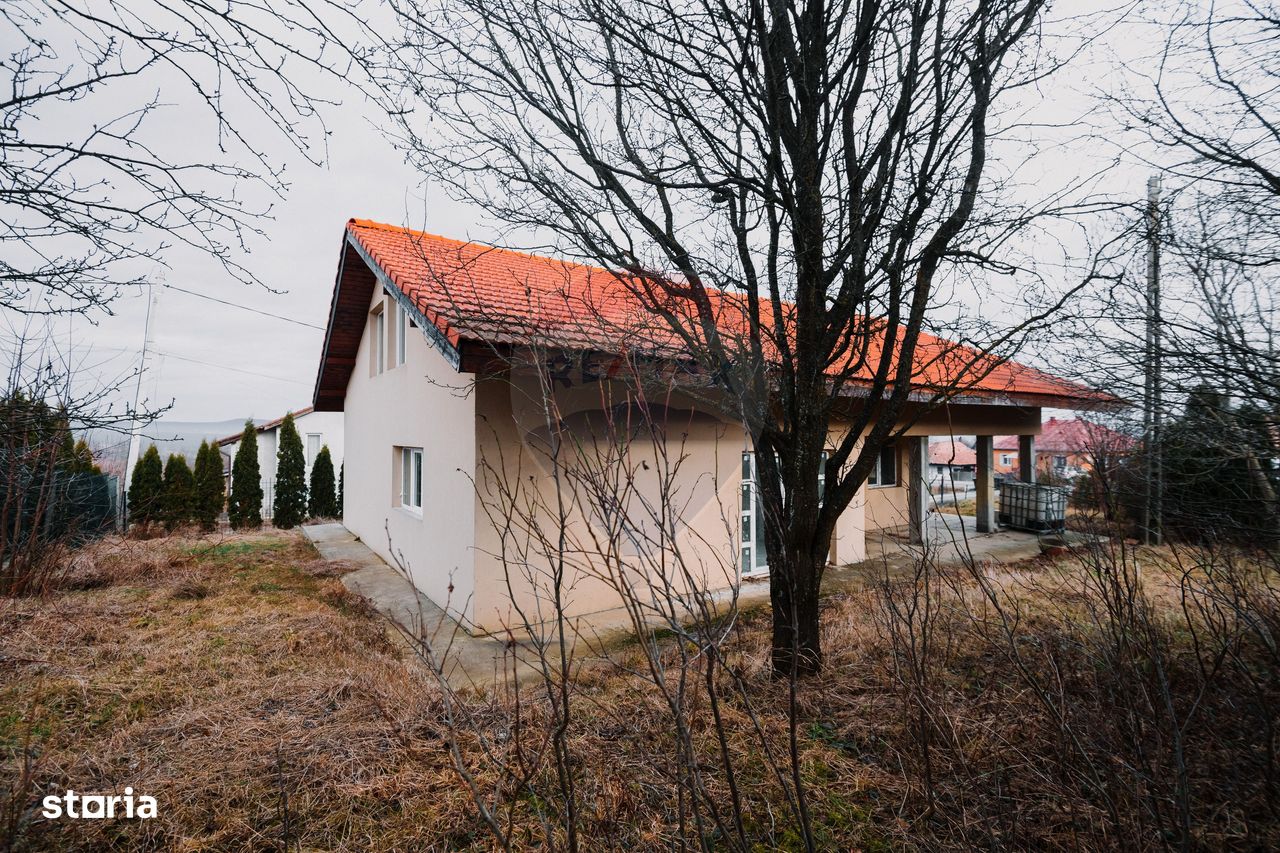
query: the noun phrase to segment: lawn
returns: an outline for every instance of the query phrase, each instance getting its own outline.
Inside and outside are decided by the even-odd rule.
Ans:
[[[625,644],[607,661],[582,662],[574,669],[562,766],[553,761],[556,710],[535,678],[518,697],[508,689],[446,696],[403,639],[340,584],[344,565],[324,562],[296,532],[104,543],[81,555],[63,588],[46,599],[0,600],[0,799],[17,850],[489,850],[495,844],[476,803],[483,803],[516,849],[564,847],[572,823],[587,849],[668,849],[701,841],[712,849],[802,849],[791,792],[789,685],[767,675],[767,612],[740,615],[714,678],[718,729],[701,680],[706,660],[669,636],[650,659],[641,643]],[[1214,659],[1215,638],[1180,621],[1179,577],[1205,577],[1204,566],[1175,568],[1168,553],[1135,564],[1147,589],[1148,616],[1109,614],[1097,558],[1040,561],[969,576],[935,570],[829,599],[825,619],[826,671],[797,687],[794,749],[809,822],[820,849],[1163,849],[1188,825],[1193,847],[1261,849],[1280,843],[1275,820],[1274,741],[1262,736],[1280,696],[1267,654],[1242,629],[1225,656]],[[41,798],[64,790],[121,794],[126,787],[157,798],[159,815],[149,820],[45,820],[38,812]],[[1277,626],[1265,577],[1248,612]],[[574,797],[566,800],[558,766],[573,779]],[[700,810],[689,810],[688,796],[707,798]],[[1117,646],[1118,628],[1136,629]]]

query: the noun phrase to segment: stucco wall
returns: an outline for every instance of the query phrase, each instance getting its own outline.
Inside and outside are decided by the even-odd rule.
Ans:
[[[371,376],[371,352],[368,335],[359,350],[345,400],[345,462],[344,525],[393,566],[391,549],[402,555],[419,590],[469,625],[474,611],[474,553],[472,548],[475,526],[472,474],[475,468],[475,407],[470,375],[458,375],[415,327],[407,334],[406,363]],[[399,506],[397,446],[423,448],[423,508],[420,514]],[[370,311],[386,297],[379,287],[370,303]],[[394,335],[387,334],[388,346],[393,345]]]
[[[308,434],[319,434],[321,446],[329,447],[335,475],[335,481],[344,459],[344,444],[345,418],[343,412],[312,412],[295,419],[298,431],[302,440],[305,454]],[[311,467],[309,463],[307,470],[308,483],[310,477]]]
[[[626,400],[622,386],[595,384],[558,390],[555,414],[567,425],[556,462],[537,383],[518,374],[512,382],[495,377],[478,383],[476,396],[477,490],[476,622],[490,631],[527,619],[536,623],[549,619],[557,569],[562,567],[561,596],[566,613],[580,615],[618,608],[624,600],[620,590],[634,590],[638,600],[647,600],[654,590],[669,587],[678,594],[695,585],[705,589],[725,589],[737,580],[739,505],[744,434],[740,426],[724,422],[687,399],[668,399],[666,456],[657,453],[651,435],[637,428],[615,444],[608,439],[626,432],[624,415],[607,425],[603,413]],[[559,497],[565,497],[565,561],[559,564]],[[600,494],[624,495],[625,513],[609,515],[611,501]],[[673,528],[660,533],[659,518],[675,519]],[[657,546],[673,533],[674,547]],[[664,498],[674,507],[669,513],[659,509]],[[539,529],[531,529],[528,520],[536,515]]]

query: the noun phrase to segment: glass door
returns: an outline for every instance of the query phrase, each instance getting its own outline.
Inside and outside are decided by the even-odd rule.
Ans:
[[[741,524],[740,528],[741,550],[740,568],[742,576],[747,577],[764,575],[768,573],[767,553],[765,548],[763,514],[756,481],[756,469],[754,453],[744,451],[742,459],[741,506]]]
[[[747,577],[767,575],[769,570],[765,540],[762,503],[757,485],[757,472],[755,454],[751,452],[743,452],[742,457],[740,532],[741,547],[740,568],[742,576]],[[825,489],[825,465],[829,454],[823,452],[818,477],[819,501],[823,501]]]

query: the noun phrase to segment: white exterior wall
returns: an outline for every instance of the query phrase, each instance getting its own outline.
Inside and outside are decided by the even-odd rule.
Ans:
[[[468,626],[474,622],[474,551],[475,523],[472,476],[475,466],[475,407],[470,375],[456,373],[418,328],[407,329],[406,363],[373,376],[370,337],[367,325],[344,401],[345,461],[352,463],[345,470],[343,524],[393,567],[392,549],[403,559],[417,588]],[[421,514],[399,507],[398,447],[422,447],[423,508]],[[378,287],[370,304],[371,312],[384,298],[390,311],[395,301]],[[388,323],[388,344],[395,342]]]
[[[335,482],[344,459],[344,450],[345,418],[343,412],[312,412],[294,419],[306,454],[308,434],[319,434],[321,447],[328,446],[334,468]],[[312,460],[308,460],[306,475],[309,484]]]

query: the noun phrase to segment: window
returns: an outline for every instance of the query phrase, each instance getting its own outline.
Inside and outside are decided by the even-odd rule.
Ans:
[[[1053,464],[1056,469],[1065,469],[1067,466],[1067,456],[1053,456]]]
[[[310,471],[321,447],[321,434],[309,433],[306,437],[306,470]]]
[[[382,374],[386,368],[386,317],[381,302],[374,311],[373,318],[371,365],[374,374]]]
[[[1006,466],[1012,464],[1012,455],[1007,453],[1000,455],[1000,463]]]
[[[868,479],[868,484],[872,486],[885,487],[897,485],[897,454],[896,445],[891,443],[882,448],[876,463],[873,467]]]
[[[408,317],[404,307],[397,304],[395,328],[395,357],[393,366],[398,366],[404,364],[406,360],[406,352]]]
[[[413,510],[422,511],[422,448],[402,447],[400,451],[400,503],[402,507]]]

